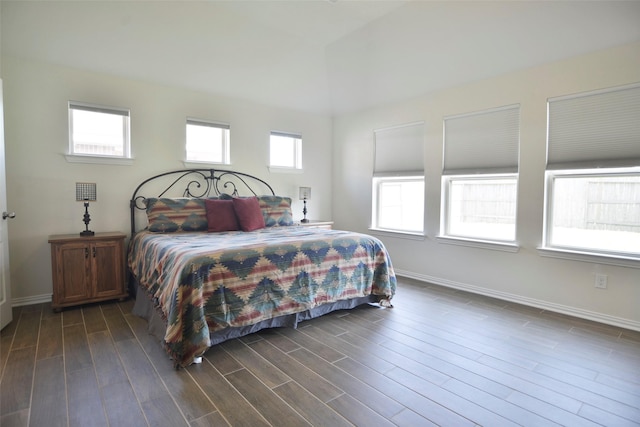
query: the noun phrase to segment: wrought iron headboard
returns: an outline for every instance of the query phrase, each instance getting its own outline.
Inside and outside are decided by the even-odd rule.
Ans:
[[[251,195],[258,196],[257,191],[262,191],[261,195],[269,194],[275,195],[272,187],[266,181],[249,174],[228,170],[204,169],[181,169],[167,172],[150,177],[136,187],[130,201],[131,227],[131,235],[135,234],[136,230],[135,215],[136,210],[146,210],[146,197],[162,197],[171,191],[174,195],[177,190],[181,192],[180,197],[204,198],[226,194],[232,196]],[[147,196],[140,194],[144,186],[150,187],[153,180],[160,184],[159,193],[153,196]]]

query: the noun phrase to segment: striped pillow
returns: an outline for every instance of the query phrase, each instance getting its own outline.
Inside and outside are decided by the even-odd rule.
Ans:
[[[146,202],[147,206],[148,230],[154,232],[182,232],[207,231],[208,226],[204,199],[186,198],[147,198]]]
[[[258,202],[264,218],[266,227],[281,226],[290,226],[294,224],[291,208],[291,198],[279,196],[258,196]]]

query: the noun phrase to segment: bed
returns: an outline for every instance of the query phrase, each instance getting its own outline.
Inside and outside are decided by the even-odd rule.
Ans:
[[[212,345],[268,328],[281,327],[296,327],[298,323],[337,310],[348,309],[372,302],[389,308],[396,289],[396,280],[389,254],[380,240],[366,234],[301,226],[293,220],[290,197],[276,195],[269,184],[251,175],[227,170],[189,169],[163,173],[145,180],[135,190],[131,199],[131,236],[127,256],[130,290],[136,297],[133,313],[149,320],[149,331],[159,337],[177,369],[193,363]]]

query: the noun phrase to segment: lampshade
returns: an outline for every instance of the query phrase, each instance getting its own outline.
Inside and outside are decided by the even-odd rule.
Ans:
[[[76,182],[76,201],[96,201],[97,197],[96,183],[82,183]]]
[[[299,187],[299,199],[302,200],[310,200],[311,196],[311,187]]]

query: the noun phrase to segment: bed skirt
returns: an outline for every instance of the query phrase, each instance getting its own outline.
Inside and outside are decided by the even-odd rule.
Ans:
[[[379,297],[374,295],[362,297],[325,304],[308,310],[293,314],[281,316],[259,322],[255,324],[239,327],[233,327],[211,333],[210,336],[210,346],[214,345],[230,339],[237,338],[257,332],[263,329],[283,327],[296,328],[299,323],[308,320],[321,316],[333,311],[351,309],[363,304],[370,303],[379,303]],[[162,342],[164,341],[166,326],[165,320],[163,318],[154,306],[150,299],[146,297],[146,291],[142,288],[136,289],[136,298],[132,313],[147,320],[148,322],[148,332]]]

